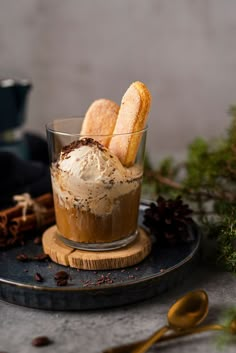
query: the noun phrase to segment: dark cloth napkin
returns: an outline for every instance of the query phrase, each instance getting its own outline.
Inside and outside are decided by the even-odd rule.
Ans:
[[[14,205],[13,196],[17,194],[25,193],[29,193],[33,198],[48,192],[51,192],[51,185],[49,165],[48,158],[47,145],[46,141],[42,138],[32,134],[25,134],[25,140],[29,153],[29,159],[25,160],[19,157],[15,154],[4,150],[0,151],[0,210]]]

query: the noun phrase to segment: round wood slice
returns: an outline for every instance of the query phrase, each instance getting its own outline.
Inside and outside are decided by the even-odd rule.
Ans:
[[[64,244],[57,236],[57,227],[54,225],[46,230],[43,235],[42,241],[44,252],[49,255],[52,260],[53,261],[59,264],[76,268],[87,270],[106,270],[128,267],[136,264],[142,261],[151,251],[151,239],[142,228],[139,227],[139,234],[133,242],[125,247],[120,249],[101,252],[89,251],[74,249]]]

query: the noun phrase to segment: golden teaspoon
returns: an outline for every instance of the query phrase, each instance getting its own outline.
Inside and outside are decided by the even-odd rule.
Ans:
[[[236,334],[236,319],[233,319],[230,324],[228,328],[222,325],[216,324],[207,325],[178,332],[172,333],[166,336],[161,337],[158,342],[168,341],[177,338],[187,336],[192,334],[196,334],[208,331],[219,331],[223,330],[227,331],[232,334]],[[133,348],[140,346],[138,345],[145,341],[139,341],[137,342],[128,344],[117,347],[111,348],[104,351],[102,352],[105,353],[131,353]]]
[[[148,339],[131,344],[118,347],[111,348],[104,351],[103,353],[145,353],[155,342],[159,341],[168,330],[172,329],[176,331],[181,330],[188,330],[199,324],[203,321],[206,316],[208,312],[208,297],[205,291],[201,290],[196,290],[191,292],[190,292],[185,295],[177,300],[171,307],[168,312],[167,316],[168,320],[168,325],[166,325],[157,331],[152,335]]]

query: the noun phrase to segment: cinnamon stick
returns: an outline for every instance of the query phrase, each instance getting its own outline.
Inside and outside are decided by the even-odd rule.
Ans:
[[[16,217],[16,216],[21,214],[22,210],[22,207],[17,205],[12,207],[11,207],[7,209],[0,211],[0,220],[2,220],[1,224],[2,223],[8,224],[7,223],[9,218]]]
[[[13,218],[22,216],[22,206],[17,205],[1,211],[0,212],[0,223],[5,225]],[[34,201],[38,203],[42,206],[50,208],[53,207],[53,197],[51,193],[46,193],[48,194],[44,194],[34,199]],[[33,212],[32,211],[32,209],[27,209],[27,213]]]
[[[5,225],[7,224],[7,218],[6,214],[2,212],[0,215],[0,225],[4,226]]]
[[[39,206],[37,210],[35,209],[35,205],[31,207],[27,207],[25,217],[23,217],[23,205],[17,205],[4,210],[0,211],[0,248],[7,249],[5,248],[11,247],[18,244],[22,244],[26,233],[31,230],[51,225],[55,222],[55,215],[54,210],[53,197],[51,193],[46,193],[32,200]]]
[[[46,193],[48,194],[44,194],[34,199],[34,201],[45,207],[50,208],[54,207],[53,206],[53,195],[50,193]]]
[[[15,237],[17,237],[19,233],[25,232],[33,229],[39,227],[37,226],[43,227],[51,224],[54,223],[55,219],[55,214],[53,206],[52,208],[45,210],[42,214],[40,221],[40,225],[38,224],[38,220],[36,215],[34,214],[30,214],[26,215],[25,221],[20,215],[20,217],[16,217],[10,220],[8,229],[11,234]]]
[[[8,235],[8,231],[7,226],[6,224],[0,224],[0,239],[7,236]]]

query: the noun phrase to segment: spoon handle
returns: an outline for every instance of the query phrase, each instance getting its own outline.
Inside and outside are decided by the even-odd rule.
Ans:
[[[200,327],[190,329],[178,332],[175,332],[165,336],[159,338],[158,342],[161,342],[171,340],[179,337],[188,336],[188,335],[201,333],[207,331],[215,330],[216,331],[224,330],[225,328],[224,326],[216,324],[211,324],[213,325],[207,325]],[[145,343],[145,340],[141,340],[143,341],[140,341],[124,345],[106,349],[101,353],[135,353],[134,349],[139,347],[140,345]],[[155,343],[156,341],[152,342]]]
[[[136,346],[132,350],[131,348],[130,353],[144,353],[157,341],[169,330],[169,326],[165,326],[163,327],[157,331],[147,339],[141,342]]]
[[[208,331],[215,331],[224,330],[225,328],[224,326],[217,324],[210,324],[204,326],[192,328],[187,330],[176,332],[175,332],[160,339],[159,341],[165,341],[173,339],[184,336],[187,336],[192,334],[196,334]]]

